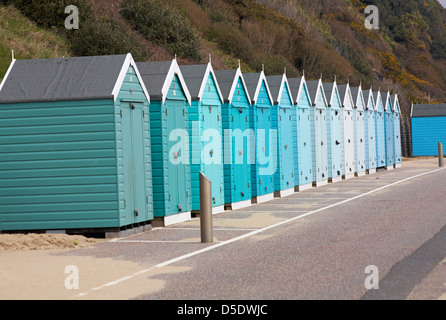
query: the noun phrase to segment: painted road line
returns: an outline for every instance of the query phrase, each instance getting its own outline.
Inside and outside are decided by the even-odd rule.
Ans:
[[[131,275],[120,278],[116,280],[91,289],[83,293],[78,294],[74,297],[83,297],[94,291],[114,285],[135,277],[148,272],[157,268],[161,268],[186,259],[218,248],[247,238],[274,228],[287,224],[296,220],[301,219],[320,212],[361,198],[382,190],[419,177],[446,169],[445,167],[415,175],[380,187],[337,203],[328,205],[326,206],[306,213],[274,224],[269,226],[258,229],[247,233],[209,246],[168,260],[145,269],[143,269]]]

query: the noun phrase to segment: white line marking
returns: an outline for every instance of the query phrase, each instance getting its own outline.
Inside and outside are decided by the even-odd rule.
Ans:
[[[91,289],[83,293],[78,294],[74,297],[82,297],[87,295],[93,291],[96,291],[122,282],[148,272],[156,268],[161,268],[186,259],[218,248],[238,241],[252,236],[257,234],[277,227],[314,214],[355,200],[406,181],[429,174],[446,169],[445,167],[416,175],[408,178],[403,179],[356,196],[309,212],[274,224],[260,229],[255,230],[245,234],[211,245],[205,248],[188,253],[139,271],[131,275],[120,278],[116,280]]]

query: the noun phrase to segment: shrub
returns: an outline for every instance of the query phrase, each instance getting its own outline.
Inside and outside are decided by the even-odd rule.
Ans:
[[[196,61],[201,60],[200,49],[201,47],[199,34],[193,27],[189,21],[176,7],[172,1],[152,0],[124,0],[122,3],[121,12],[122,16],[131,23],[133,27],[143,35],[147,40],[156,42],[158,44],[165,47],[170,53],[178,55],[185,58],[190,58]]]

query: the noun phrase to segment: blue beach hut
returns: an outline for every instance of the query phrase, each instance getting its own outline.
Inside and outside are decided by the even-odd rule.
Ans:
[[[329,181],[333,183],[342,181],[344,156],[343,118],[341,101],[336,81],[325,83],[323,85],[329,108],[327,110],[327,139],[328,143],[327,147],[328,153],[328,173]]]
[[[357,176],[361,176],[365,174],[366,170],[365,159],[365,122],[364,107],[365,103],[361,86],[357,87],[351,87],[352,96],[354,100],[354,107],[353,111],[354,125],[355,152],[355,173]]]
[[[225,102],[222,106],[222,123],[224,142],[224,147],[223,151],[224,159],[224,182],[225,208],[230,209],[236,209],[246,207],[252,205],[251,158],[251,144],[254,138],[253,131],[250,127],[249,116],[250,116],[251,100],[242,74],[239,66],[236,70],[216,70],[215,74]]]
[[[313,103],[313,108],[311,108],[312,128],[312,132],[314,144],[313,153],[313,184],[317,187],[324,185],[328,183],[328,151],[327,144],[328,146],[327,135],[327,111],[328,105],[323,86],[322,79],[311,81],[307,82],[311,100]]]
[[[189,130],[190,146],[192,202],[192,212],[198,212],[200,208],[199,172],[201,171],[211,182],[212,194],[212,210],[213,214],[219,213],[224,211],[224,181],[222,129],[221,106],[223,102],[223,97],[219,88],[214,71],[210,62],[208,64],[180,66],[181,71],[191,96],[192,101],[189,110]]]
[[[295,151],[296,156],[295,159],[295,191],[301,191],[312,188],[313,172],[313,166],[312,162],[313,158],[313,137],[311,129],[312,127],[312,119],[310,116],[312,105],[304,75],[300,78],[289,78],[288,81],[292,95],[296,104],[296,121],[297,143]]]
[[[376,133],[375,135],[376,139],[375,144],[376,142],[376,159],[377,157],[376,166],[378,168],[382,168],[386,166],[386,160],[385,137],[385,129],[384,108],[383,103],[380,91],[373,92],[373,96],[375,103],[375,127]]]
[[[364,98],[365,106],[364,112],[365,116],[365,137],[366,145],[365,143],[366,157],[366,173],[371,174],[376,173],[376,141],[375,119],[375,106],[372,92],[372,88],[367,90],[363,90],[363,94]]]
[[[395,160],[395,168],[400,168],[402,163],[401,137],[400,122],[400,108],[397,94],[394,94],[392,98],[393,104],[392,103],[393,108],[394,134],[394,140]]]
[[[343,120],[344,128],[344,159],[345,163],[344,170],[344,179],[349,179],[354,177],[355,163],[355,153],[354,155],[355,148],[354,125],[353,111],[354,103],[349,84],[343,85],[337,85],[341,96],[343,109],[343,113],[344,121]]]
[[[250,125],[254,132],[255,137],[251,154],[254,159],[251,166],[252,196],[253,203],[260,203],[274,199],[274,175],[277,169],[277,129],[272,127],[272,115],[273,101],[266,79],[264,72],[257,73],[242,73],[251,99],[252,106],[250,110]]]
[[[272,110],[272,127],[277,130],[277,169],[274,175],[275,196],[280,197],[287,196],[294,193],[295,181],[294,175],[295,173],[295,156],[297,159],[297,143],[296,120],[296,108],[285,72],[283,75],[266,76],[274,104]]]
[[[438,104],[413,104],[411,108],[411,113],[410,113],[412,129],[412,138],[413,156],[431,156],[438,155],[438,142],[439,142],[446,146],[446,103],[440,103]]]
[[[153,155],[152,159],[154,194],[154,211],[155,217],[153,226],[165,226],[191,219],[192,203],[189,146],[189,125],[188,114],[191,101],[191,97],[176,59],[171,61],[151,62],[139,62],[137,65],[152,99],[150,107],[150,129]]]
[[[389,170],[394,168],[395,158],[394,132],[393,108],[392,107],[391,95],[389,91],[385,92],[387,93],[382,93],[382,97],[385,97],[383,101],[385,101],[384,106],[385,128],[385,138],[386,160],[386,169]]]
[[[153,218],[152,182],[150,122],[148,114],[150,98],[136,64],[131,55],[121,55],[25,60],[13,60],[0,86],[0,231],[11,230],[40,230],[61,229],[69,233],[75,229],[102,232],[108,237],[116,236],[123,229],[148,225]]]

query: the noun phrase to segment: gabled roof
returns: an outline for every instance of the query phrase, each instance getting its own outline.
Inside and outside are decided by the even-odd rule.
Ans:
[[[364,110],[365,102],[365,101],[362,90],[361,85],[358,87],[350,87],[351,92],[354,103],[354,107],[358,109],[359,108],[363,108],[359,110]],[[362,107],[360,104],[361,100],[362,102]]]
[[[393,112],[395,113],[399,113],[401,112],[399,103],[398,96],[399,95],[395,94],[393,96],[393,105],[392,103],[393,108]]]
[[[380,100],[382,105],[382,101],[381,92],[379,91],[375,91],[371,94],[373,94],[373,96],[375,104],[375,110],[378,111],[378,108],[379,102]],[[383,107],[384,109],[384,106]]]
[[[207,80],[210,74],[212,74],[217,91],[218,94],[222,103],[224,102],[223,96],[219,87],[218,82],[213,69],[211,63],[208,64],[180,66],[180,69],[186,82],[188,88],[191,95],[192,100],[201,100],[205,89]]]
[[[437,104],[413,104],[412,106],[411,113],[411,117],[429,117],[446,116],[446,103],[441,103]]]
[[[240,78],[246,95],[249,103],[251,104],[251,99],[245,83],[244,78],[241,72],[240,68],[230,70],[215,70],[215,74],[221,90],[225,102],[231,103],[235,90],[239,78]]]
[[[313,102],[313,106],[316,106],[316,99],[318,94],[321,93],[322,95],[326,106],[328,106],[327,98],[326,98],[323,85],[321,79],[317,80],[307,81],[307,87],[310,94],[311,99]]]
[[[338,85],[338,88],[342,103],[342,105],[345,109],[347,105],[346,103],[349,102],[352,109],[353,109],[354,105],[353,99],[350,88],[349,84],[348,83],[343,85]]]
[[[385,97],[384,110],[386,112],[388,112],[390,108],[390,112],[394,111],[392,109],[392,107],[391,96],[389,91],[386,92],[381,92],[381,96],[384,97]]]
[[[135,62],[130,54],[124,55],[96,56],[21,60],[13,60],[0,86],[0,103],[11,103],[28,102],[103,99],[112,98],[116,99],[130,65],[134,68],[136,74],[140,81],[148,101],[151,101]]]
[[[281,75],[277,75],[267,76],[268,85],[270,90],[270,92],[273,98],[273,103],[280,105],[281,99],[284,92],[283,93],[284,84],[287,87],[290,99],[292,104],[296,103],[295,102],[286,76],[285,73]]]
[[[292,95],[294,98],[294,102],[298,105],[300,97],[304,89],[305,90],[306,90],[309,101],[309,104],[312,105],[311,97],[309,92],[308,89],[307,83],[304,76],[300,77],[302,78],[289,78],[288,81],[291,91]]]
[[[365,109],[369,111],[371,106],[374,112],[376,109],[375,103],[373,97],[372,90],[371,88],[367,90],[363,90],[363,94],[365,103]]]
[[[265,82],[265,85],[269,99],[271,104],[274,104],[273,99],[270,92],[268,83],[265,76],[264,72],[263,71],[259,73],[243,73],[243,75],[246,85],[247,88],[253,104],[256,104],[260,91],[261,85],[262,87],[262,82]]]
[[[172,81],[176,75],[180,82],[183,91],[189,104],[191,103],[191,95],[185,82],[181,71],[176,59],[170,61],[152,62],[138,62],[137,65],[152,99],[153,100],[161,100],[163,104],[166,98]]]
[[[335,94],[338,94],[340,104],[342,104],[342,100],[340,95],[336,81],[335,79],[333,82],[331,82],[323,83],[323,86],[329,107],[332,107],[333,99],[335,96]]]

